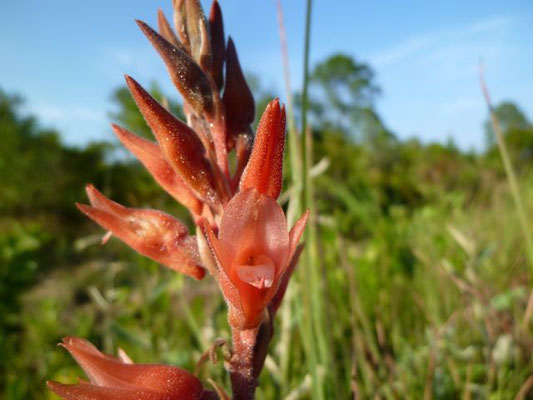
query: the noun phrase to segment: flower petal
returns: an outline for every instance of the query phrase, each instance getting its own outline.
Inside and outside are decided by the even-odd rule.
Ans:
[[[297,265],[300,256],[304,246],[302,245],[297,246],[295,252],[293,253],[288,265],[285,269],[281,277],[280,281],[279,286],[276,293],[270,302],[270,306],[272,311],[272,314],[275,315],[281,304],[287,289],[289,281]]]
[[[122,389],[110,387],[103,387],[85,383],[71,384],[63,384],[58,382],[50,381],[47,384],[48,388],[63,399],[66,400],[168,400],[168,395],[140,389]],[[191,397],[193,400],[195,397]]]
[[[279,281],[280,271],[284,268],[289,247],[289,239],[286,220],[282,209],[271,197],[264,195],[253,189],[249,189],[239,193],[225,206],[220,226],[219,237],[219,249],[227,255],[220,257],[224,268],[234,286],[238,289],[244,317],[239,328],[248,329],[256,327],[263,320],[265,307],[276,292]],[[243,266],[249,265],[248,260],[255,264],[263,265],[256,275],[260,282],[255,282],[250,275],[250,271],[245,267],[247,271],[243,271]],[[263,267],[271,262],[275,265],[275,271],[273,275]],[[265,284],[267,279],[273,282]],[[263,262],[266,258],[270,262]]]
[[[119,238],[138,252],[159,262],[170,268],[197,279],[202,279],[206,272],[201,266],[195,238],[188,235],[188,230],[181,222],[169,215],[157,210],[127,208],[106,198],[91,185],[87,185],[87,192],[92,206],[77,204],[78,208],[89,217]]]
[[[166,160],[157,144],[142,138],[117,125],[112,124],[112,128],[119,139],[126,148],[132,152],[147,169],[162,188],[179,202],[188,208],[193,214],[200,215],[202,211],[202,203],[191,191]]]
[[[213,57],[212,72],[213,79],[216,84],[218,89],[221,90],[224,82],[223,73],[223,66],[225,58],[225,42],[222,13],[220,6],[217,0],[214,0],[211,7],[209,18],[209,28],[210,32]]]
[[[174,116],[162,106],[131,77],[125,76],[128,86],[140,110],[157,139],[161,150],[170,164],[179,175],[182,180],[186,183],[198,198],[214,207],[218,206],[218,195],[215,189],[213,172],[209,163],[204,156],[205,151],[201,141],[193,130]]]
[[[229,135],[228,139],[231,149],[236,139],[237,135],[244,133],[248,133],[250,124],[253,122],[255,115],[255,104],[253,96],[242,71],[233,40],[229,37],[226,52],[226,82],[223,97],[223,101],[226,112],[226,119]]]
[[[289,249],[287,261],[287,264],[289,264],[293,258],[299,243],[301,236],[302,236],[306,226],[306,224],[310,214],[310,210],[308,208],[297,221],[291,229],[289,233]]]
[[[50,388],[66,398],[109,399],[108,395],[115,394],[120,399],[128,397],[121,397],[129,392],[131,399],[199,399],[204,391],[201,383],[194,375],[183,369],[171,366],[155,364],[132,364],[124,363],[120,359],[101,353],[88,341],[74,337],[63,338],[62,346],[66,348],[90,378],[91,384],[83,383],[76,385],[64,385],[52,383]],[[95,397],[90,397],[91,393]]]
[[[161,36],[163,37],[175,47],[182,49],[183,51],[187,51],[185,49],[175,34],[165,16],[164,12],[160,9],[158,9],[158,29]]]
[[[235,272],[239,279],[259,289],[270,288],[273,284],[276,273],[275,266],[271,259],[261,254],[257,259],[257,262],[252,265],[245,264],[237,265],[235,267]]]
[[[229,267],[231,263],[231,256],[227,248],[223,248],[206,220],[204,219],[199,221],[198,226],[199,231],[197,235],[199,252],[202,259],[203,263],[217,282],[228,304],[229,312],[228,320],[231,326],[240,326],[244,324],[244,314],[239,291],[229,277]]]
[[[269,196],[274,199],[278,198],[282,187],[283,171],[283,154],[284,150],[286,118],[284,106],[279,106],[279,99],[274,99],[267,107],[260,120],[251,155],[246,168],[242,175],[240,183],[241,190],[249,188],[255,188],[261,193]]]
[[[282,209],[271,197],[263,195],[253,188],[236,194],[225,207],[220,226],[219,238],[224,247],[229,248],[234,256],[240,255],[252,251],[254,256],[266,255],[275,263],[277,272],[283,266],[288,252],[289,244],[289,238],[286,219]]]
[[[214,111],[213,94],[207,78],[205,74],[197,63],[183,50],[174,46],[145,23],[141,21],[136,21],[142,31],[149,40],[160,55],[165,63],[173,83],[185,99],[195,111],[199,115],[205,114],[212,119],[214,115]]]

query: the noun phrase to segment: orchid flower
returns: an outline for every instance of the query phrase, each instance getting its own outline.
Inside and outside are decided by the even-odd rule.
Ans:
[[[283,151],[285,132],[285,109],[279,106],[278,100],[273,100],[265,111],[259,125],[251,156],[240,182],[240,190],[224,207],[217,237],[208,224],[199,223],[203,233],[198,235],[202,257],[206,266],[218,282],[228,303],[230,324],[241,329],[249,329],[257,327],[262,320],[264,311],[276,293],[289,265],[294,256],[308,216],[308,211],[300,218],[289,233],[283,209],[275,202],[281,191]]]

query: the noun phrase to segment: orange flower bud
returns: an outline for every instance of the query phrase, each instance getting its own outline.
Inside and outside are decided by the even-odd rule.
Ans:
[[[89,377],[90,382],[81,382],[77,384],[63,384],[51,381],[47,382],[48,387],[58,395],[67,400],[124,400],[128,399],[151,400],[196,400],[212,398],[210,391],[205,391],[200,381],[194,375],[183,369],[171,366],[154,364],[134,364],[125,362],[121,359],[110,356],[102,353],[88,341],[74,337],[63,338],[61,345],[68,350]]]
[[[250,158],[240,180],[240,189],[255,188],[261,193],[269,196],[274,199],[278,198],[282,188],[283,170],[283,156],[285,140],[285,131],[286,121],[285,108],[279,105],[279,99],[274,99],[267,107],[260,120]]]
[[[226,121],[228,128],[228,134],[227,141],[230,145],[230,149],[234,145],[237,135],[244,133],[248,133],[250,125],[253,121],[255,116],[255,104],[253,96],[242,71],[233,40],[229,37],[226,50],[226,80],[223,98],[224,107],[226,112]]]
[[[162,10],[160,8],[158,11],[158,29],[161,36],[163,37],[175,47],[179,48],[184,51],[186,51],[184,46],[181,43],[175,34],[171,27]]]
[[[206,19],[201,5],[199,0],[187,0],[184,5],[185,11],[185,18],[184,20],[190,45],[190,54],[200,67],[205,71],[210,71],[212,64],[212,58],[210,38]]]
[[[202,203],[191,191],[166,160],[157,144],[142,138],[117,125],[111,124],[115,133],[124,146],[133,153],[146,168],[162,188],[179,202],[189,209],[194,216],[202,214]]]
[[[221,90],[224,82],[223,73],[223,67],[225,56],[225,41],[223,23],[222,12],[217,0],[214,0],[212,4],[208,20],[213,58],[212,73],[213,79],[218,89]]]
[[[213,93],[208,80],[205,74],[200,67],[183,48],[179,48],[174,46],[145,23],[141,21],[137,21],[140,28],[161,56],[167,67],[173,83],[180,92],[184,98],[191,106],[199,116],[205,115],[212,119],[214,115]]]
[[[169,163],[198,198],[216,208],[219,200],[215,187],[213,172],[210,164],[204,156],[205,150],[201,141],[193,130],[174,116],[161,105],[131,77],[125,76],[130,91],[146,121],[156,137],[162,152]]]
[[[89,217],[140,253],[170,268],[197,279],[202,279],[206,272],[201,266],[195,237],[188,235],[188,230],[181,222],[169,215],[156,210],[127,208],[105,197],[92,186],[88,184],[87,192],[92,206],[77,204],[78,208]]]

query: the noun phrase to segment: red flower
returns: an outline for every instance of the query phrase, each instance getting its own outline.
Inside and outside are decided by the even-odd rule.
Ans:
[[[116,358],[102,353],[86,340],[74,337],[66,337],[60,345],[67,349],[86,373],[91,382],[81,381],[76,384],[63,384],[52,381],[47,382],[48,387],[58,395],[67,400],[186,400],[214,399],[213,392],[204,390],[202,384],[195,376],[183,369],[171,366],[154,364],[134,364],[126,358]]]
[[[265,309],[276,293],[294,256],[308,217],[308,212],[304,213],[289,234],[284,212],[275,200],[280,194],[282,182],[282,167],[285,132],[285,111],[277,99],[270,103],[261,119],[250,159],[240,181],[241,190],[224,207],[218,235],[218,238],[208,224],[201,224],[203,236],[198,234],[200,253],[206,266],[218,281],[230,308],[229,321],[231,325],[240,329],[253,329],[261,323]]]
[[[240,329],[251,329],[257,327],[262,321],[264,311],[276,293],[294,255],[308,217],[308,211],[300,218],[290,232],[287,231],[287,224],[283,211],[276,201],[254,188],[250,188],[238,194],[225,206],[218,237],[213,232],[207,223],[202,226],[203,236],[199,235],[201,251],[206,266],[218,281],[230,308],[229,321],[231,325]],[[211,261],[205,261],[209,256]]]

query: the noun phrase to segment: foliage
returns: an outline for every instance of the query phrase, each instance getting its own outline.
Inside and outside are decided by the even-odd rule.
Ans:
[[[341,130],[354,139],[370,141],[381,136],[390,136],[374,107],[376,98],[382,92],[375,81],[375,76],[371,67],[364,63],[359,62],[344,54],[334,54],[315,66],[310,76],[310,92],[309,107],[315,126],[321,126],[328,125]],[[301,101],[299,95],[296,100]]]
[[[494,111],[500,123],[502,131],[506,132],[531,129],[531,124],[528,120],[524,112],[514,103],[510,101],[503,101],[494,108]],[[487,144],[490,148],[495,145],[495,137],[490,119],[484,122],[484,127]]]

